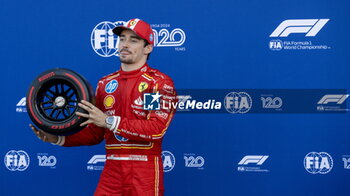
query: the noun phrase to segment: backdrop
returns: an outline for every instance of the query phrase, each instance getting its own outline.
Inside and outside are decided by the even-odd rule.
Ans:
[[[57,67],[69,68],[83,75],[95,86],[99,78],[119,69],[120,63],[117,54],[117,37],[112,35],[110,29],[132,18],[140,18],[150,23],[155,32],[156,44],[148,64],[172,77],[184,103],[189,100],[205,102],[214,98],[218,108],[185,108],[178,111],[164,139],[163,150],[166,195],[349,195],[350,159],[350,146],[349,115],[347,111],[347,92],[350,82],[349,46],[350,42],[349,14],[350,2],[346,0],[329,1],[325,0],[262,1],[226,0],[184,1],[137,1],[133,0],[103,1],[64,0],[60,1],[36,1],[0,0],[1,70],[1,133],[0,155],[5,159],[1,166],[0,195],[92,195],[104,164],[104,144],[90,147],[63,148],[39,141],[27,125],[31,123],[25,108],[25,95],[32,80],[43,71]]]

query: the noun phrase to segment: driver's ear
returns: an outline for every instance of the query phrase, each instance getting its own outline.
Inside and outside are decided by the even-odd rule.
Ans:
[[[149,45],[145,46],[145,55],[146,55],[150,54],[153,50],[153,45],[151,44],[147,44]]]

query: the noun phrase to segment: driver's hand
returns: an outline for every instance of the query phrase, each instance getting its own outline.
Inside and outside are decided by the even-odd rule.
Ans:
[[[100,127],[107,128],[107,125],[105,121],[108,116],[102,112],[99,108],[96,107],[91,103],[87,101],[83,100],[77,105],[82,108],[88,112],[88,114],[83,113],[79,112],[76,112],[77,115],[88,119],[88,120],[80,124],[82,125],[79,126],[83,126],[92,123]]]
[[[41,130],[36,128],[34,125],[30,124],[29,125],[30,127],[38,138],[43,141],[46,142],[53,143],[57,143],[58,139],[58,136],[47,133]]]

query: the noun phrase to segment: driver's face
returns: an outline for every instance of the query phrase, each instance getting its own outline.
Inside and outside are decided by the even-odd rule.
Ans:
[[[142,60],[143,56],[147,58],[147,51],[145,48],[145,41],[132,31],[130,30],[123,30],[119,37],[119,46],[118,44],[119,49],[119,53],[120,61],[123,63],[128,64],[132,64],[137,63]]]

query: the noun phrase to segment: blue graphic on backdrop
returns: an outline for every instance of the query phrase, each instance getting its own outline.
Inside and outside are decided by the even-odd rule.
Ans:
[[[162,151],[162,156],[164,172],[169,172],[173,170],[175,166],[176,160],[175,161],[175,156],[169,151]]]
[[[305,157],[304,162],[304,166],[307,171],[312,174],[326,174],[330,172],[332,170],[333,166],[333,160],[331,156],[326,152],[319,152],[321,153],[313,152],[309,152]]]
[[[6,168],[10,170],[11,171],[23,171],[27,169],[30,163],[30,159],[28,155],[25,151],[21,150],[17,151],[16,150],[12,150],[8,152],[7,152],[5,156],[4,161]]]

